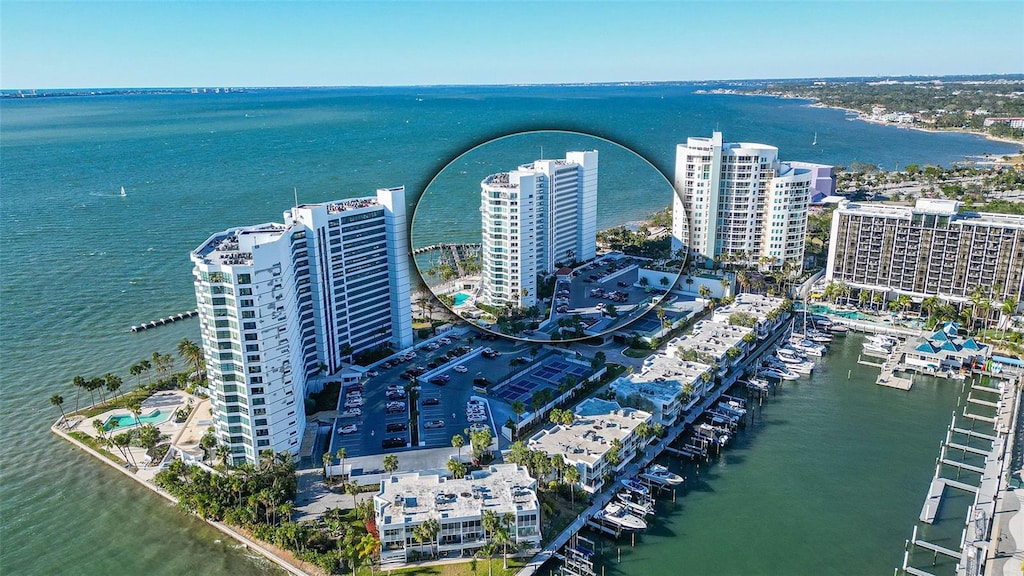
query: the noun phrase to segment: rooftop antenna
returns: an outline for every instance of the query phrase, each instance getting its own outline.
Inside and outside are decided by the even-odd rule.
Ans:
[[[541,144],[540,149],[540,159],[543,160],[544,158],[543,147]]]
[[[295,204],[293,205],[297,208],[298,207],[297,192],[297,187],[293,187],[294,199]]]

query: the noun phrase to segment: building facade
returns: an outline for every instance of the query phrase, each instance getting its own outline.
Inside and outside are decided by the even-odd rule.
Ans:
[[[752,262],[760,261],[769,266],[780,266],[788,262],[802,269],[807,222],[807,210],[812,188],[826,185],[819,181],[826,172],[823,166],[798,165],[779,161],[777,147],[750,143],[724,143],[721,132],[714,132],[712,137],[690,137],[686,144],[677,145],[675,181],[676,195],[673,212],[673,251],[686,250],[691,257],[702,258],[708,261],[725,256]]]
[[[635,430],[642,423],[648,426],[652,425],[652,414],[638,409],[621,407],[617,402],[588,398],[574,408],[575,418],[573,424],[550,426],[532,436],[527,443],[530,449],[542,451],[550,456],[561,455],[565,463],[576,468],[580,473],[580,486],[589,493],[599,492],[605,484],[607,478],[624,469],[642,448],[645,441]],[[613,451],[616,442],[619,447]]]
[[[297,452],[305,424],[303,404],[312,375],[337,372],[355,354],[382,345],[404,348],[412,345],[404,188],[379,189],[376,196],[319,204],[300,205],[284,213],[284,223],[271,223],[230,229],[212,236],[191,253],[215,433],[219,442],[230,447],[233,460],[256,462],[262,450]]]
[[[484,511],[491,511],[508,524],[510,539],[521,549],[538,549],[541,537],[539,501],[536,494],[536,482],[525,469],[514,464],[498,464],[474,472],[467,478],[451,478],[438,474],[416,472],[391,476],[382,480],[380,490],[374,497],[375,520],[380,536],[382,565],[408,562],[414,553],[425,555],[461,556],[473,553],[486,545],[490,540],[483,526]],[[437,521],[439,530],[433,539],[418,541],[415,535],[416,527],[430,520]]]
[[[925,297],[934,296],[956,303],[968,303],[977,289],[987,298],[999,302],[1011,297],[1021,300],[1024,295],[1024,216],[997,214],[961,212],[959,203],[952,200],[919,199],[914,207],[879,204],[842,202],[833,214],[828,261],[825,277],[827,281],[843,282],[854,289],[882,293],[889,297],[906,295],[919,302]]]
[[[481,182],[482,249],[481,256],[482,268],[480,296],[483,302],[495,306],[511,305],[526,308],[536,305],[536,275],[554,273],[558,264],[593,259],[596,254],[596,222],[598,167],[598,150],[569,152],[561,160],[538,160],[512,171],[490,175]]]

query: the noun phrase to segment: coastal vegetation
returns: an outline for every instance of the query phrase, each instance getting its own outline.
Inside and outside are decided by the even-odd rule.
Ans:
[[[636,230],[632,230],[623,225],[597,232],[597,241],[598,247],[621,252],[627,255],[647,258],[655,260],[668,258],[671,253],[671,242],[672,208],[667,208],[653,214],[648,220],[638,225]]]
[[[826,106],[844,108],[868,114],[876,107],[883,107],[890,112],[903,112],[914,115],[917,125],[939,130],[968,130],[1002,138],[1024,141],[1024,128],[1011,128],[1008,124],[999,122],[986,126],[985,118],[1000,117],[1024,117],[1024,99],[1019,96],[1024,90],[1024,78],[1019,74],[997,77],[967,78],[908,78],[890,81],[847,80],[811,81],[774,81],[749,93],[814,99]]]

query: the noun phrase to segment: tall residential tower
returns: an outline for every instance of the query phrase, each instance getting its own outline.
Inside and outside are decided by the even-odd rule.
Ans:
[[[598,167],[598,150],[567,152],[565,160],[538,160],[512,171],[490,175],[481,182],[482,256],[481,298],[485,303],[496,306],[510,305],[527,308],[536,305],[536,275],[555,272],[555,264],[589,260],[596,256],[596,223]]]
[[[234,460],[256,462],[262,450],[297,452],[305,424],[304,397],[311,392],[306,382],[319,372],[334,373],[354,354],[382,345],[404,348],[412,345],[404,188],[378,189],[377,196],[298,206],[284,213],[284,222],[235,228],[213,235],[191,254],[216,437],[230,448]]]
[[[777,147],[750,143],[724,143],[721,132],[714,132],[712,138],[690,137],[686,144],[677,145],[675,180],[676,196],[673,213],[673,251],[686,248],[691,256],[710,260],[726,255],[753,262],[761,261],[770,266],[792,263],[802,268],[807,221],[807,208],[816,173],[804,166],[779,161]]]

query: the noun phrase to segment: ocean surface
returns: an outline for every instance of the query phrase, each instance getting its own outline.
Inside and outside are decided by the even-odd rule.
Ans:
[[[493,138],[524,130],[572,130],[609,139],[641,154],[665,175],[671,175],[675,144],[722,129],[727,140],[758,141],[779,146],[782,158],[848,165],[856,160],[885,166],[954,162],[973,154],[1013,152],[1017,147],[963,134],[931,134],[845,120],[844,112],[810,107],[804,101],[723,95],[698,95],[685,86],[474,87],[259,90],[227,94],[129,95],[0,101],[0,494],[0,572],[7,574],[255,574],[274,571],[214,531],[47,432],[58,413],[47,399],[58,391],[74,409],[73,377],[120,373],[129,384],[128,366],[156,351],[172,353],[180,338],[200,339],[195,319],[139,334],[129,334],[129,326],[195,308],[188,252],[213,233],[232,226],[279,220],[294,198],[307,202],[371,194],[377,187],[407,185],[412,202],[439,170],[465,151]],[[810,534],[780,530],[814,514],[803,491],[780,489],[793,483],[784,472],[820,464],[826,489],[842,491],[840,504],[870,512],[874,522],[822,524],[849,550],[863,552],[866,562],[835,573],[887,573],[894,566],[923,494],[951,397],[938,386],[903,395],[836,382],[831,386],[805,386],[791,395],[813,392],[812,408],[832,411],[844,436],[808,434],[805,443],[765,460],[776,427],[770,426],[726,469],[751,483],[713,482],[685,507],[706,506],[710,527],[688,520],[694,512],[684,509],[662,548],[644,547],[643,555],[658,550],[684,565],[695,558],[727,555],[767,573],[801,573],[786,568],[834,558],[835,550],[812,547]],[[667,204],[626,189],[609,203],[608,221],[635,220]],[[885,465],[868,468],[842,449],[847,438],[887,449]],[[468,208],[441,204],[415,217],[422,233],[450,230],[442,215]],[[754,502],[773,502],[770,518],[749,518]],[[845,413],[844,402],[861,402],[869,423]],[[868,479],[872,486],[906,486],[905,492],[856,489]],[[703,535],[712,529],[729,537],[711,548]],[[901,425],[899,435],[869,424],[891,420]],[[759,562],[770,543],[781,564]],[[759,492],[762,485],[780,490],[768,499]],[[806,415],[798,412],[785,417],[796,425]],[[873,529],[894,526],[880,537]]]

